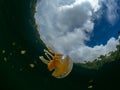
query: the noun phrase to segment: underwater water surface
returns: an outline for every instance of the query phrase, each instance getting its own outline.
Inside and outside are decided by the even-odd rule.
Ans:
[[[32,1],[33,0],[16,0],[8,1],[0,0],[0,84],[0,89],[2,90],[6,90],[10,89],[15,90],[25,90],[29,89],[30,90],[39,90],[37,89],[44,90],[49,90],[47,89],[54,90],[72,90],[76,89],[85,90],[93,89],[95,90],[120,89],[119,85],[120,77],[119,69],[120,67],[120,51],[119,53],[120,48],[118,46],[118,50],[114,53],[112,53],[113,55],[106,59],[112,59],[112,61],[102,64],[102,62],[100,62],[94,65],[102,65],[98,70],[93,67],[90,65],[95,66],[89,62],[86,66],[74,63],[73,68],[70,74],[65,78],[61,79],[57,79],[51,76],[51,72],[49,72],[45,64],[40,61],[39,56],[45,56],[43,50],[47,48],[45,44],[40,39],[40,37],[36,29],[36,26],[34,17],[36,0]]]

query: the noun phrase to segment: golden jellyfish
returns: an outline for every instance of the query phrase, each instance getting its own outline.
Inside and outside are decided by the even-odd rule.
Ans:
[[[50,51],[52,50],[48,51],[44,49],[45,55],[47,56],[48,60],[46,59],[42,56],[40,56],[40,60],[47,65],[49,71],[53,71],[52,74],[53,77],[58,78],[63,78],[67,76],[67,74],[68,76],[71,71],[73,66],[73,63],[70,57],[68,56],[67,55],[64,59],[62,54],[57,54],[53,52],[55,51]]]

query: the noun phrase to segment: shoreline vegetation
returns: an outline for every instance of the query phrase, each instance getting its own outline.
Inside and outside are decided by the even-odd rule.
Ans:
[[[91,61],[85,61],[85,63],[75,63],[75,65],[88,69],[93,69],[97,70],[103,66],[104,65],[108,63],[112,63],[114,61],[118,60],[119,62],[120,58],[120,38],[119,40],[119,44],[116,46],[117,50],[110,52],[109,55],[102,55],[96,59],[90,62]]]

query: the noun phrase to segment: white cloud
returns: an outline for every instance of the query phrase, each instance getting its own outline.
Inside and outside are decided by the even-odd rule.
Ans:
[[[117,4],[116,0],[103,0],[102,2],[104,3],[107,8],[106,15],[107,18],[111,25],[112,23],[112,25],[117,22],[115,21],[118,21],[118,16],[117,11],[119,8]]]
[[[115,51],[116,49],[116,45],[119,43],[117,39],[116,41],[116,39],[112,37],[110,40],[109,39],[106,45],[102,45],[102,44],[98,46],[99,45],[97,45],[92,48],[93,47],[84,46],[81,48],[79,48],[75,50],[70,52],[70,55],[77,61],[75,62],[79,62],[78,58],[80,58],[81,61],[85,61],[83,60],[88,61],[93,60],[100,56],[101,55],[105,55],[112,51]]]
[[[107,43],[106,45],[97,45],[93,47],[94,48],[85,45],[85,42],[89,40],[90,38],[90,36],[93,31],[94,26],[94,22],[92,21],[92,17],[95,12],[99,11],[101,6],[99,4],[99,0],[66,0],[68,1],[62,0],[41,0],[41,2],[38,2],[37,5],[37,12],[35,16],[37,24],[38,24],[38,30],[40,34],[41,38],[46,44],[48,46],[54,49],[56,53],[61,53],[65,55],[70,55],[73,61],[78,62],[80,62],[88,60],[92,60],[96,58],[102,54],[107,54],[107,53],[116,49],[115,47],[118,42],[115,38],[111,38]]]

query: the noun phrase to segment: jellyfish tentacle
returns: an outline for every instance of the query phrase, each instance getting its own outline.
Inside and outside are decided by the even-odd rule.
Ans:
[[[49,52],[53,54],[54,56],[55,54],[55,52],[52,48],[48,47]]]
[[[51,60],[47,53],[45,53],[45,54],[49,60]]]
[[[54,57],[50,52],[45,49],[44,48],[44,52],[51,56],[53,58]]]
[[[42,56],[39,57],[42,62],[48,65],[49,61],[47,60]]]

